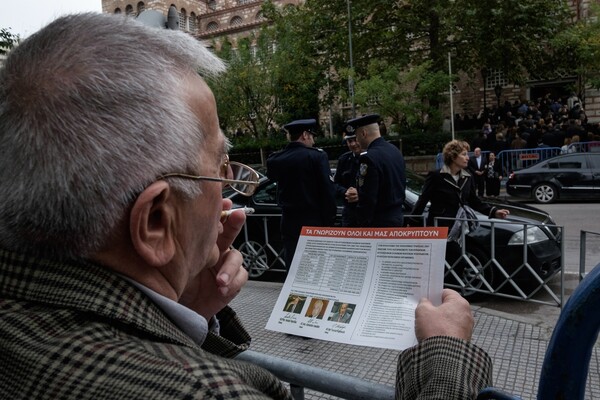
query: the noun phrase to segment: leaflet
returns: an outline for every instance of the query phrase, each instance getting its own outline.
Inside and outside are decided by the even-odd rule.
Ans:
[[[365,228],[303,227],[294,257],[288,275],[276,304],[265,329],[296,335],[350,344],[401,350],[417,344],[414,329],[414,311],[419,300],[426,296],[436,305],[440,305],[444,271],[444,260],[447,232],[446,227],[426,228]]]

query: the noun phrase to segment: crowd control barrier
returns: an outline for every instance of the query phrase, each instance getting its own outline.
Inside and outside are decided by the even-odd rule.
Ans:
[[[555,326],[543,363],[538,389],[537,399],[542,400],[566,399],[575,400],[584,399],[585,389],[593,347],[597,340],[600,327],[600,315],[597,311],[600,307],[600,263],[582,280],[566,304]],[[513,396],[494,388],[487,388],[478,395],[478,400],[491,399],[503,400],[508,399],[519,399],[519,397]]]
[[[390,386],[366,381],[353,377],[329,371],[319,368],[248,350],[238,355],[236,359],[247,361],[265,368],[283,381],[290,383],[291,396],[296,400],[304,400],[304,388],[312,389],[322,393],[350,400],[365,400],[369,399],[388,400],[393,400],[395,395],[395,388]]]

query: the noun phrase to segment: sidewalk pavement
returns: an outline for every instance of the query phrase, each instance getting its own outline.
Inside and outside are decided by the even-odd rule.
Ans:
[[[232,304],[253,338],[250,349],[255,351],[306,364],[366,380],[387,385],[394,386],[398,351],[336,343],[314,339],[308,340],[264,329],[278,297],[283,284],[250,280]],[[543,360],[553,327],[522,316],[513,316],[508,313],[474,305],[475,325],[473,342],[488,352],[492,359],[494,368],[493,372],[494,386],[508,393],[519,396],[524,400],[535,399]],[[586,388],[586,399],[600,399],[600,364],[599,353],[600,347],[596,344],[593,350]],[[335,397],[305,389],[305,399],[335,399]]]

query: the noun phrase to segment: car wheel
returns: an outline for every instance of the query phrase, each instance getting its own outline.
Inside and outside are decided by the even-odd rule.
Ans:
[[[465,255],[455,267],[455,270],[464,286],[459,289],[463,297],[468,297],[472,299],[483,294],[475,290],[489,291],[489,287],[494,288],[494,277],[493,264],[488,262],[491,259],[480,250],[472,246],[465,250]]]
[[[557,197],[557,191],[554,185],[546,183],[536,185],[533,191],[533,196],[536,202],[540,203],[545,204],[551,203],[555,201]]]
[[[260,276],[269,269],[268,261],[266,252],[264,248],[260,243],[253,241],[246,241],[240,245],[239,250],[243,257],[244,267],[247,270],[250,277],[255,278]]]

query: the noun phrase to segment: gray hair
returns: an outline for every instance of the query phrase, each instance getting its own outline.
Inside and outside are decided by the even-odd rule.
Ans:
[[[8,249],[61,258],[84,258],[101,248],[114,228],[126,215],[133,200],[160,175],[170,172],[196,172],[201,162],[199,154],[205,133],[182,94],[184,80],[193,73],[213,76],[224,70],[224,64],[200,42],[183,32],[152,28],[126,18],[104,14],[87,13],[67,16],[58,19],[24,41],[10,53],[0,74],[0,245]]]

